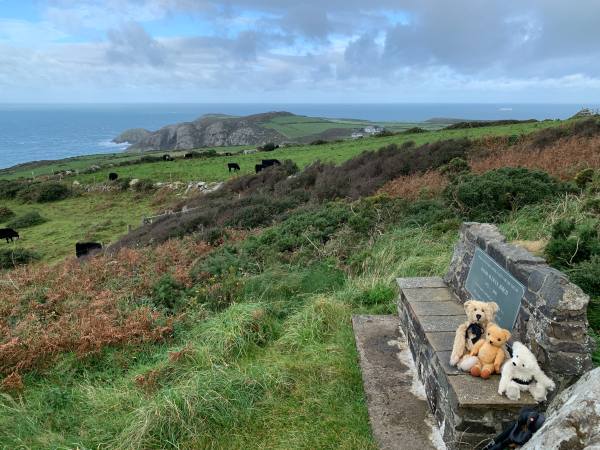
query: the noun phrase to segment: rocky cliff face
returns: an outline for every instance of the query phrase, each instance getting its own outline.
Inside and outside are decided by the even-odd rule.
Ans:
[[[264,126],[263,124],[273,118],[279,116],[293,115],[291,113],[281,112],[275,112],[242,117],[204,116],[192,122],[188,122],[166,126],[154,132],[150,132],[134,142],[130,141],[133,145],[127,150],[187,150],[209,146],[260,145],[268,142],[281,143],[287,140],[285,136],[274,130]],[[129,132],[125,132],[120,136],[127,136]]]

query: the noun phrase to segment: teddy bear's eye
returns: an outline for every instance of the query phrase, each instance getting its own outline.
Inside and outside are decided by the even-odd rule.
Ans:
[[[499,338],[496,340],[501,341],[501,339]]]

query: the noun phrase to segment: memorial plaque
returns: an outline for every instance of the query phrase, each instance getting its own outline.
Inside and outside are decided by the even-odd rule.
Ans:
[[[525,287],[488,255],[480,249],[477,248],[471,263],[465,286],[467,290],[471,295],[473,299],[484,301],[495,301],[499,306],[499,310],[496,317],[496,321],[501,327],[512,330],[518,314],[521,302],[525,292]]]

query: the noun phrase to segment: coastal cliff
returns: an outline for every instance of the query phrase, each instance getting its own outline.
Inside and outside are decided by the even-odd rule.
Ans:
[[[277,117],[294,116],[287,112],[271,112],[241,117],[218,115],[205,115],[194,121],[169,125],[153,132],[142,129],[134,129],[126,131],[113,140],[118,143],[127,142],[131,144],[127,151],[172,150],[187,150],[204,147],[211,146],[260,145],[268,142],[279,143],[289,140],[286,136],[264,124]]]

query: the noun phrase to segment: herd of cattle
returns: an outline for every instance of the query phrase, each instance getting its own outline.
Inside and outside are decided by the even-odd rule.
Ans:
[[[75,252],[78,259],[93,252],[101,250],[103,248],[101,243],[91,242],[79,242],[75,244]],[[6,242],[9,243],[14,241],[14,239],[20,239],[19,233],[15,230],[11,228],[0,228],[0,239],[6,239]]]
[[[78,242],[75,246],[75,251],[77,258],[79,258],[102,249],[102,244],[94,242]],[[15,230],[11,228],[0,228],[0,240],[5,238],[7,243],[13,242],[15,238],[20,239],[19,233]],[[258,173],[267,168],[273,166],[281,165],[280,161],[276,159],[265,159],[261,161],[261,164],[255,164],[255,172]],[[236,172],[240,170],[240,166],[237,162],[232,162],[227,164],[229,172],[233,171]],[[111,172],[108,176],[109,181],[114,181],[118,179],[118,173]],[[168,161],[172,161],[172,157],[167,154],[163,155],[163,160]],[[193,155],[188,156],[186,153],[185,158],[191,158]]]

